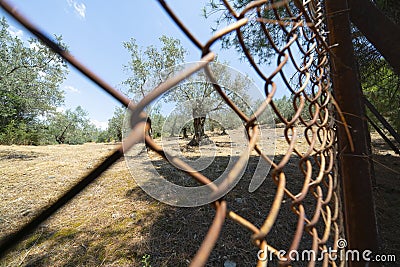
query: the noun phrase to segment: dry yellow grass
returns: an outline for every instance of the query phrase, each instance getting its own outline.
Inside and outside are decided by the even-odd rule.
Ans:
[[[144,266],[143,257],[147,257],[152,266],[186,266],[195,253],[205,235],[215,213],[209,205],[195,208],[174,208],[158,202],[145,194],[136,184],[128,170],[124,160],[120,160],[89,187],[31,235],[0,262],[0,266]],[[41,209],[53,201],[112,151],[116,144],[86,144],[74,146],[62,145],[36,147],[30,146],[0,146],[0,235],[3,237],[31,219]],[[400,199],[399,182],[400,162],[399,157],[388,153],[385,147],[378,139],[374,138],[376,146],[375,159],[387,167],[376,165],[377,173],[377,183],[376,194],[379,198],[377,209],[385,246],[389,252],[396,253],[400,251],[399,237],[390,234],[399,224],[399,219],[393,217],[399,213]],[[262,188],[251,194],[247,190],[251,174],[251,170],[257,162],[250,160],[247,172],[237,186],[226,197],[231,208],[259,226],[267,213],[274,197],[275,186],[269,178]],[[209,266],[222,266],[225,260],[233,260],[240,266],[254,266],[257,250],[249,243],[250,233],[228,220],[224,227],[219,241],[208,262]],[[294,233],[296,218],[290,210],[290,203],[285,203],[282,207],[277,223],[270,235],[270,240],[278,247],[285,247],[291,242],[290,238]],[[220,146],[216,157],[217,165],[206,171],[206,175],[219,175],[216,166],[224,166],[228,157]],[[286,152],[287,146],[282,136],[277,136],[277,160]],[[160,161],[158,165],[166,176],[179,176],[168,164]],[[290,161],[287,166],[287,171],[296,177],[296,161]],[[229,142],[229,137],[215,136],[210,137],[221,144]],[[195,157],[197,152],[188,150],[184,154],[189,157]],[[298,146],[306,149],[304,140],[300,138]],[[150,154],[156,160],[160,159],[155,155]],[[294,179],[291,186],[297,186]]]
[[[47,222],[20,247],[2,263],[6,266],[31,265],[45,266],[54,265],[96,265],[109,259],[116,260],[115,254],[120,254],[119,247],[115,247],[126,241],[138,243],[145,236],[135,233],[139,230],[134,224],[143,218],[148,218],[143,227],[157,217],[158,205],[151,199],[141,199],[133,202],[126,195],[128,191],[135,189],[135,183],[128,171],[123,160],[121,160],[88,188]],[[1,188],[0,226],[2,236],[16,229],[31,218],[43,207],[54,201],[61,193],[69,188],[84,174],[95,166],[97,162],[109,154],[115,145],[103,144],[86,144],[77,146],[62,145],[37,147],[25,146],[2,146],[0,150]]]

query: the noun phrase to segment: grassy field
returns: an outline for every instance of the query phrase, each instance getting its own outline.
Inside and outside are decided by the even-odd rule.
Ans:
[[[181,266],[187,266],[197,250],[206,233],[214,215],[214,211],[210,205],[193,208],[177,208],[160,203],[148,196],[136,184],[126,166],[125,160],[121,159],[83,192],[38,229],[0,262],[0,266]],[[91,144],[73,146],[61,145],[36,147],[32,146],[0,146],[0,236],[3,237],[27,222],[39,211],[51,203],[114,149],[116,144]],[[377,199],[377,212],[384,253],[395,254],[400,260],[400,238],[398,232],[400,208],[400,158],[387,150],[384,144],[374,135],[374,157],[376,176],[376,185],[374,192]],[[251,194],[247,190],[252,170],[257,162],[255,157],[250,159],[247,172],[237,186],[226,196],[230,209],[239,210],[240,214],[257,225],[261,224],[270,207],[275,194],[275,184],[268,178],[262,188]],[[208,262],[209,266],[223,266],[227,260],[236,262],[238,266],[255,266],[257,249],[250,243],[250,233],[233,222],[227,220],[220,238]],[[283,205],[276,224],[269,236],[269,241],[277,247],[287,247],[294,233],[296,217],[290,210],[290,204],[288,200]],[[218,175],[221,167],[225,166],[229,156],[220,150],[212,166],[206,170],[208,175]],[[151,154],[165,176],[181,176],[174,169]],[[284,139],[278,136],[276,158],[282,157],[286,148]],[[297,169],[295,160],[287,163],[287,171],[295,177]],[[210,137],[216,142],[222,144],[228,141],[223,139],[229,137]],[[302,185],[288,179],[291,187],[299,187]],[[187,156],[195,156],[196,151],[186,151]]]

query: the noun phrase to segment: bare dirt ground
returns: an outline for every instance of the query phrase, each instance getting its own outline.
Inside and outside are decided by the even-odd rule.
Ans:
[[[14,249],[0,262],[0,266],[183,266],[187,266],[199,247],[214,216],[214,211],[210,205],[193,208],[179,208],[165,205],[150,197],[138,187],[126,166],[125,160],[121,159],[83,192]],[[0,146],[0,237],[4,237],[28,221],[44,207],[50,204],[63,192],[69,188],[102,159],[112,152],[116,144],[85,144],[75,146],[61,145],[36,147],[32,146]],[[390,152],[381,140],[373,135],[376,184],[374,191],[377,201],[376,209],[382,242],[382,248],[385,253],[396,254],[400,260],[400,238],[398,234],[400,207],[400,157]],[[244,176],[236,187],[226,197],[230,208],[259,226],[268,212],[275,194],[275,185],[270,178],[255,193],[249,193],[247,189],[258,158],[252,155]],[[251,233],[228,219],[219,240],[208,261],[208,266],[223,266],[226,261],[233,261],[239,266],[255,266],[257,250],[250,242]],[[283,204],[276,223],[269,235],[269,242],[278,247],[287,248],[294,234],[297,218],[290,210],[290,200]],[[211,139],[217,144],[218,152],[212,165],[203,172],[208,176],[219,175],[231,156],[224,152],[224,144],[231,142],[228,136],[211,135]],[[155,166],[161,170],[161,175],[168,177],[184,178],[184,174],[178,172],[150,151]],[[294,180],[287,179],[293,188],[301,187],[301,183],[296,182],[297,162],[291,160],[284,171],[290,173]],[[285,154],[287,146],[282,136],[277,136],[276,161]],[[188,157],[196,157],[196,151],[187,150],[183,153]],[[304,141],[299,140],[298,147],[304,147]],[[139,172],[134,171],[134,175],[146,175]],[[304,244],[308,244],[305,236]]]
[[[383,266],[400,266],[400,233],[399,235],[400,220],[400,155],[395,154],[375,131],[372,135],[372,140],[373,158],[375,174],[376,184],[374,188],[374,194],[376,207],[375,207],[380,238],[381,253],[384,254],[396,255],[396,263],[387,263]]]

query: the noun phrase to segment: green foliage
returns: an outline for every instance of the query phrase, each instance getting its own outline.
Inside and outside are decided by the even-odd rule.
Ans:
[[[124,130],[125,108],[123,107],[119,107],[114,110],[113,116],[108,122],[108,126],[106,130],[99,133],[98,137],[97,142],[118,142],[122,141],[122,134]],[[152,138],[156,138],[161,136],[162,129],[165,119],[162,115],[159,106],[158,108],[154,108],[150,114],[152,123]]]
[[[146,95],[149,91],[179,70],[173,67],[183,62],[186,52],[178,39],[162,36],[160,39],[161,44],[160,48],[153,46],[149,46],[144,49],[139,47],[134,39],[124,43],[124,47],[130,52],[131,58],[128,65],[124,66],[126,72],[131,76],[123,83],[128,87],[127,93],[133,96],[134,101],[138,101]],[[227,107],[225,103],[214,89],[211,83],[206,83],[207,78],[204,72],[200,71],[186,80],[175,88],[167,93],[163,98],[164,102],[185,103],[177,113],[188,114],[192,114],[192,118],[206,117],[211,112],[225,114]],[[213,64],[212,69],[218,80],[218,83],[224,85],[224,89],[228,96],[238,105],[246,109],[246,103],[249,98],[245,90],[249,87],[248,81],[244,80],[237,76],[232,75],[227,67],[220,64]],[[151,114],[153,138],[161,135],[162,129],[165,120],[160,111],[151,110],[145,110]],[[181,119],[179,114],[172,114],[172,122],[165,125],[171,129],[163,129],[173,135],[178,134],[178,130],[182,128],[183,123],[188,123]],[[118,119],[114,114],[114,120],[109,122],[109,127],[110,135],[115,140],[120,130],[117,125],[121,125],[122,118]],[[204,119],[203,122],[193,126],[198,130],[204,132]],[[196,118],[193,122],[195,125]]]
[[[63,59],[37,40],[31,39],[25,42],[18,37],[11,34],[9,25],[3,17],[0,21],[0,103],[0,144],[12,144],[35,145],[60,143],[61,144],[80,144],[86,142],[96,141],[100,132],[89,120],[87,112],[80,107],[62,112],[56,112],[56,107],[64,102],[64,93],[60,86],[68,72],[66,63]],[[66,47],[62,42],[62,38],[56,36],[55,41],[64,48]]]
[[[96,141],[96,142],[101,143],[106,143],[110,141],[109,134],[108,136],[108,131],[106,130],[102,130],[100,131],[99,131]]]
[[[56,113],[49,118],[48,119],[48,131],[52,138],[51,140],[55,141],[60,144],[80,144],[88,142],[93,142],[97,141],[98,137],[100,131],[91,123],[88,117],[88,113],[79,106],[74,110],[69,109],[64,112],[60,112]]]
[[[151,116],[152,130],[152,136],[153,138],[157,138],[161,137],[164,124],[166,119],[165,118],[161,113],[161,108],[162,107],[158,106],[154,108],[153,109],[150,115]]]
[[[353,43],[357,60],[359,66],[360,78],[364,93],[367,97],[399,133],[400,130],[400,81],[399,74],[394,73],[392,69],[377,50],[362,34],[357,28],[353,27]],[[266,28],[263,30],[258,22],[250,22],[240,29],[247,47],[256,60],[260,63],[270,63],[270,56],[277,52],[272,49],[271,41],[279,46],[284,43],[281,34],[282,30],[278,30],[277,24],[273,22],[281,17],[294,17],[298,14],[287,14],[287,10],[283,6],[277,8],[277,12],[273,12],[272,9],[261,9],[260,14],[256,14],[254,10],[246,14],[247,17],[262,17],[269,22],[264,24]],[[224,6],[224,3],[213,0],[209,0],[204,10],[204,17],[214,17],[216,26],[211,28],[215,30],[220,27],[232,23],[234,19]],[[396,24],[400,26],[400,6],[397,0],[375,0],[374,3],[386,16]],[[235,34],[225,35],[222,39],[222,48],[228,49],[235,48],[238,52],[240,57],[244,57],[241,47]],[[291,104],[287,103],[287,99],[283,99],[274,102],[285,118],[291,118],[293,107]],[[228,2],[236,11],[240,12],[251,0],[233,0]],[[288,5],[292,11],[296,12],[297,8],[293,8],[293,1],[289,1]]]
[[[0,143],[7,143],[34,144],[40,143],[43,137],[41,119],[55,110],[56,106],[60,105],[63,101],[63,92],[59,87],[62,82],[65,78],[67,73],[67,66],[65,62],[48,48],[35,39],[29,39],[28,44],[24,42],[17,36],[13,36],[10,31],[10,27],[4,17],[0,21],[0,107]],[[58,43],[63,46],[61,37],[54,37]]]
[[[136,41],[133,37],[127,42],[122,43],[126,49],[127,49],[131,56],[130,60],[127,65],[124,66],[125,72],[129,74],[129,78],[122,83],[128,88],[126,93],[132,96],[135,101],[138,101],[146,95],[153,88],[168,77],[168,74],[164,72],[164,76],[162,76],[163,71],[183,62],[186,51],[182,46],[180,40],[162,35],[159,39],[161,43],[161,48],[159,49],[152,45],[147,47],[145,50],[137,45]]]
[[[265,124],[272,125],[273,122],[277,122],[278,119],[275,114],[269,106],[257,117],[257,119],[258,123],[262,125]],[[263,100],[258,99],[256,100],[255,100],[252,106],[252,110],[250,115],[249,113],[249,116],[253,116],[253,114],[262,104]]]
[[[280,114],[287,120],[291,120],[295,113],[292,102],[292,100],[288,97],[284,95],[282,98],[278,99],[273,101]],[[274,118],[276,123],[282,122],[276,114],[274,112]]]
[[[122,130],[125,112],[125,110],[123,107],[119,107],[114,110],[114,112],[113,116],[108,122],[108,126],[107,130],[103,133],[101,137],[103,141],[107,141],[108,142],[113,141],[118,142],[122,140]]]
[[[266,20],[262,28],[260,23],[254,19],[250,19],[248,23],[241,28],[241,33],[245,44],[256,61],[261,64],[271,62],[271,58],[276,52],[273,47],[275,45],[279,46],[284,45],[287,40],[286,33],[281,30],[279,25],[275,22],[280,18],[296,17],[299,14],[295,13],[299,10],[294,7],[294,1],[291,1],[286,5],[290,6],[292,13],[289,13],[285,6],[280,6],[276,8],[277,12],[270,8],[260,8],[260,14],[254,9],[247,13],[246,17],[252,18],[256,17],[260,17]],[[227,26],[235,21],[233,17],[225,7],[224,3],[222,1],[214,0],[209,0],[207,4],[203,9],[203,16],[207,18],[215,18],[215,25],[211,27],[214,32],[223,27]],[[221,39],[221,45],[223,49],[235,49],[243,59],[245,59],[240,42],[235,33],[230,33],[232,34],[224,35]],[[253,0],[235,0],[233,1],[228,1],[231,6],[238,14]],[[266,7],[271,4],[269,3],[265,2]],[[263,32],[268,32],[267,35]]]
[[[22,123],[24,122],[17,123],[13,121],[10,122],[10,123],[5,126],[0,134],[0,143],[3,144],[10,145],[15,143],[22,144],[26,144],[28,137],[27,129],[26,124]]]
[[[167,72],[172,67],[183,62],[187,52],[182,46],[180,40],[162,35],[159,39],[162,46],[158,47],[153,45],[143,48],[138,46],[135,39],[133,38],[123,44],[130,54],[131,57],[127,65],[124,66],[124,71],[130,75],[123,83],[127,88],[125,93],[132,97],[135,101],[139,101],[152,89],[166,79],[172,74]],[[111,140],[117,141],[121,140],[122,127],[124,110],[115,110],[113,118],[109,122],[107,133],[107,138]],[[159,108],[151,110],[145,110],[150,114],[150,118],[152,122],[152,134],[154,138],[161,136],[162,127],[165,119],[161,114]]]
[[[362,34],[355,26],[353,29],[353,43],[359,68],[361,84],[366,97],[389,122],[397,132],[400,132],[400,76],[394,72],[390,65],[383,58],[379,52]],[[374,2],[378,8],[391,20],[398,25],[400,25],[400,6],[396,0],[378,0]]]
[[[167,102],[181,103],[180,108],[176,110],[176,115],[183,114],[191,114],[195,136],[191,144],[197,145],[205,130],[205,123],[210,119],[216,120],[208,126],[215,128],[226,129],[232,129],[238,127],[242,123],[223,99],[208,80],[206,73],[202,69],[189,77],[183,82],[167,93],[164,99]],[[237,106],[246,113],[249,109],[250,97],[247,92],[251,87],[250,77],[243,78],[242,74],[234,71],[224,64],[219,63],[217,60],[209,66],[217,83],[225,93],[233,102]],[[181,129],[187,121],[179,119],[177,129]],[[219,128],[214,122],[221,124]],[[174,120],[172,126],[176,125]]]
[[[388,121],[397,132],[400,132],[400,76],[395,74],[391,68],[387,64],[378,64],[381,66],[377,69],[376,65],[372,66],[375,70],[371,72],[369,77],[361,77],[363,90],[367,98],[378,110]],[[383,59],[379,60],[383,62]],[[369,116],[372,118],[374,116]]]

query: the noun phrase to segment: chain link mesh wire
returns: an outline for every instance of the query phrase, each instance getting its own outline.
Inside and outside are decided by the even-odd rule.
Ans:
[[[100,87],[132,111],[132,130],[124,142],[124,147],[130,147],[144,140],[149,148],[165,158],[167,153],[149,136],[143,134],[147,116],[143,111],[151,102],[167,92],[182,80],[203,68],[212,82],[216,79],[207,64],[216,58],[210,47],[221,38],[234,38],[241,49],[244,56],[264,83],[265,99],[250,118],[227,95],[215,81],[214,88],[236,115],[244,122],[249,138],[248,152],[255,151],[259,157],[271,164],[271,178],[275,185],[275,195],[268,214],[261,214],[263,223],[259,226],[240,215],[240,210],[232,210],[228,202],[222,198],[212,204],[216,211],[214,219],[207,234],[191,262],[191,266],[204,266],[218,238],[224,223],[228,218],[249,231],[251,244],[264,252],[253,256],[258,259],[258,266],[268,266],[267,251],[272,254],[280,265],[298,264],[293,260],[300,255],[311,267],[321,262],[323,266],[335,266],[345,264],[336,252],[343,246],[338,241],[343,237],[340,194],[340,185],[338,176],[336,124],[346,122],[334,119],[341,116],[331,92],[329,50],[323,0],[294,1],[284,0],[280,1],[266,0],[252,1],[239,11],[226,0],[222,1],[228,21],[227,26],[213,35],[205,44],[201,43],[179,19],[165,1],[159,0],[160,4],[176,24],[202,53],[200,64],[193,65],[156,87],[137,104],[130,104],[130,100],[101,79],[47,37],[16,11],[5,1],[0,2],[2,7],[42,41]],[[121,145],[106,159],[49,207],[15,233],[1,240],[1,250],[2,255],[74,197],[123,156],[123,149]],[[286,152],[282,157],[275,161],[265,154],[257,139],[259,128],[257,117],[269,106],[283,125],[280,129],[286,143]],[[281,237],[290,241],[288,247],[282,247],[270,242],[269,234],[276,223],[285,198],[291,201],[290,209],[297,219],[293,235]],[[289,90],[294,113],[292,117],[287,117],[273,99],[278,90]],[[211,183],[210,179],[175,157],[174,165],[185,171],[194,179],[203,184]],[[266,59],[251,47],[257,42],[262,47],[269,47],[271,64],[276,69],[266,68],[258,62]],[[240,159],[230,173],[233,174],[243,167]],[[289,160],[296,163],[297,172],[290,172]],[[306,255],[298,249],[308,249]],[[279,223],[287,223],[289,227],[294,227],[288,221]],[[307,235],[309,241],[303,242]],[[252,31],[255,27],[260,30]],[[302,142],[307,146],[300,146]]]

